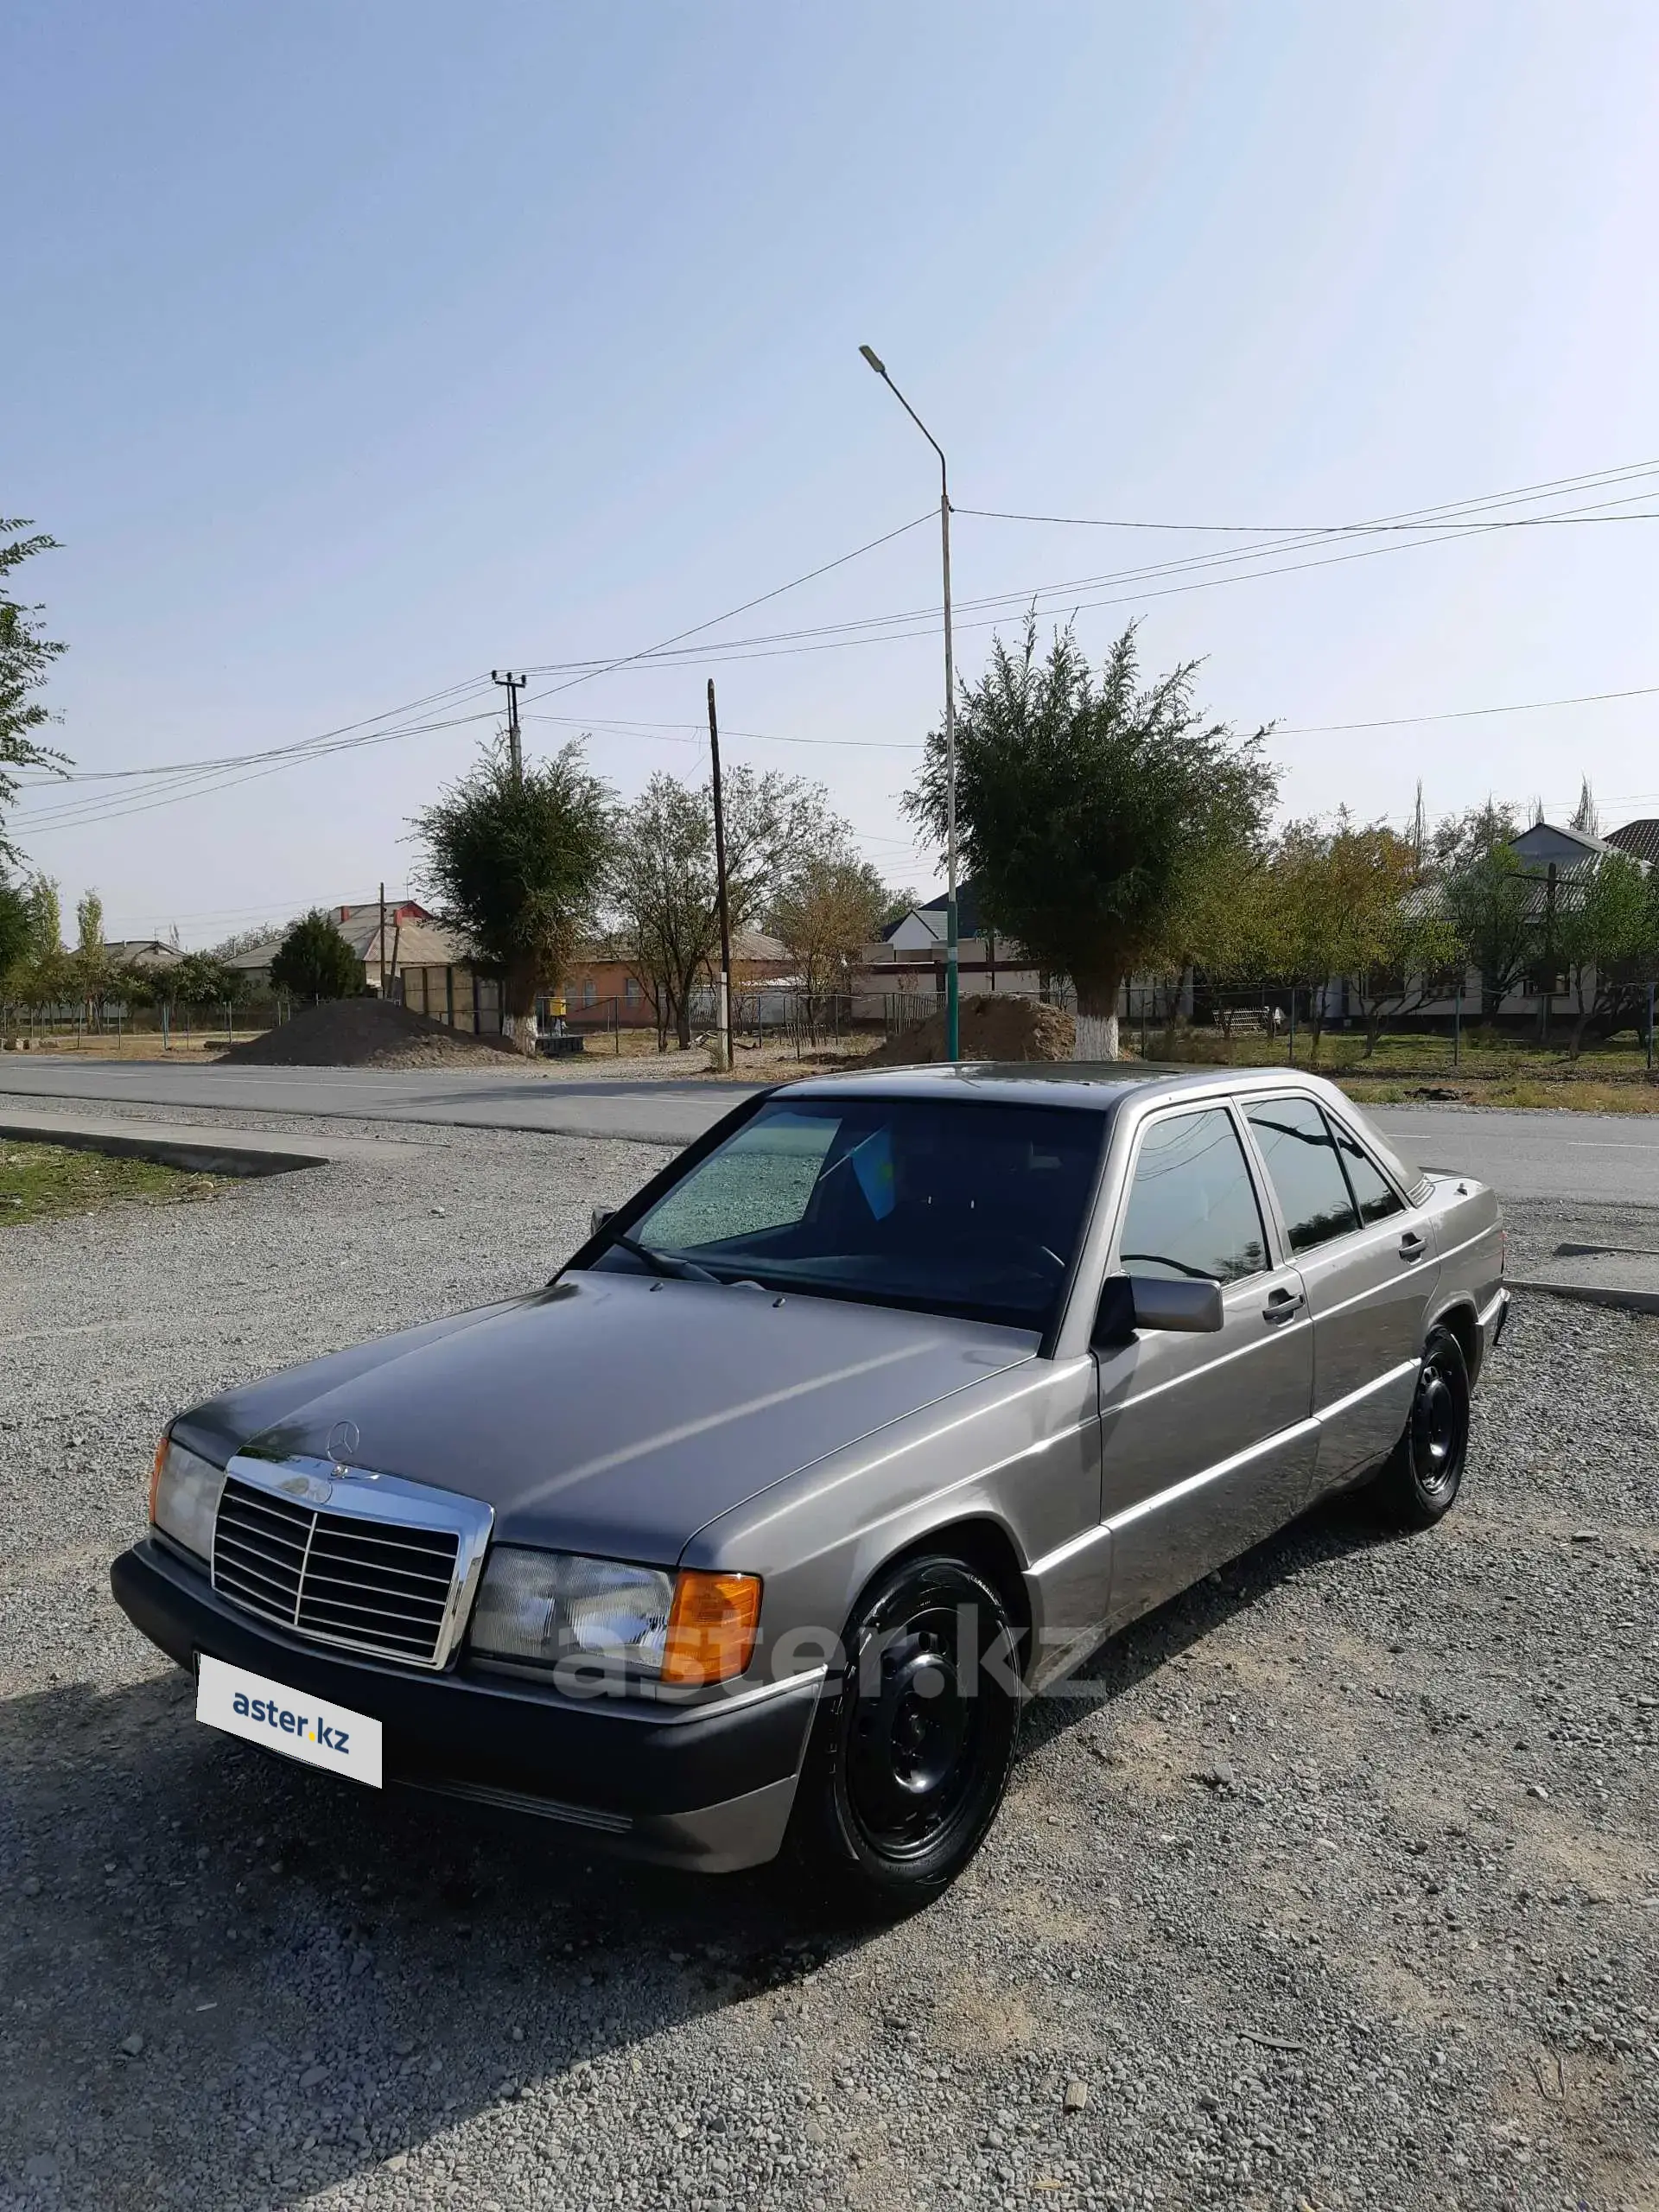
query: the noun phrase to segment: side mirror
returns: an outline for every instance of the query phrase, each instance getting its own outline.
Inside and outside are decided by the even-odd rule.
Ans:
[[[1217,1281],[1192,1280],[1167,1281],[1147,1276],[1115,1275],[1108,1278],[1103,1285],[1092,1339],[1096,1344],[1116,1344],[1127,1342],[1136,1329],[1196,1333],[1218,1332],[1225,1324],[1221,1287]]]
[[[597,1236],[615,1212],[617,1209],[595,1205],[592,1208],[590,1217],[590,1236]]]

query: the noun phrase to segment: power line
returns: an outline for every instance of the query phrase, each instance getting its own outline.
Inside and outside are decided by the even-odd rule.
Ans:
[[[1073,613],[1336,564],[1512,526],[1513,518],[1492,520],[1492,508],[1659,475],[1659,463],[1648,461],[1344,525],[1323,525],[1234,553],[1209,554],[992,594],[964,603],[964,610],[1002,608],[1115,583],[1142,584],[1141,590],[1077,601]],[[489,719],[493,709],[391,728],[379,727],[397,715],[461,696],[483,684],[474,677],[413,702],[289,745],[205,761],[166,763],[143,769],[75,772],[71,781],[148,781],[152,789],[130,798],[93,794],[18,814],[19,824],[32,831],[88,826],[228,789],[304,760]],[[569,671],[569,681],[531,696],[541,699],[630,665],[681,666],[695,657],[701,663],[785,657],[931,635],[938,619],[931,607],[697,646],[693,656],[684,642],[838,569],[931,519],[931,511],[804,574],[646,648],[606,661],[545,664],[534,672]],[[748,733],[758,741],[896,751],[917,749],[891,741]],[[1402,542],[1338,553],[1321,550],[1330,540],[1407,530]],[[1523,520],[1598,519],[1597,511],[1624,503],[1609,499],[1560,515]],[[1402,723],[1532,709],[1471,709],[1442,716],[1395,718]],[[1280,552],[1313,550],[1316,558],[1255,566]],[[1132,525],[1255,531],[1262,525]],[[1003,613],[962,621],[963,628],[997,627]],[[1380,721],[1323,727],[1332,730],[1391,726]],[[1575,704],[1631,694],[1587,695]]]
[[[16,820],[30,832],[92,825],[222,791],[337,752],[354,750],[495,718],[495,709],[366,734],[325,747],[317,746],[270,760],[268,754],[254,754],[250,759],[268,763],[207,782],[199,776],[175,776],[161,779],[159,798],[152,793],[133,795],[92,794],[53,808],[19,810]]]
[[[1135,520],[1029,513],[957,506],[954,512],[990,518],[1064,526],[1167,532],[1296,535],[1342,534],[1358,529],[1406,528],[1421,518],[1420,526],[1430,526],[1433,518],[1453,510],[1496,506],[1635,478],[1659,470],[1659,460],[1626,464],[1444,503],[1361,522],[1334,524],[1273,525]]]
[[[1557,708],[1659,696],[1659,685],[1549,699],[1325,725],[1275,727],[1272,734],[1276,736],[1356,732],[1547,710]]]
[[[90,802],[72,802],[59,809],[47,809],[30,816],[20,810],[18,823],[32,833],[67,827],[85,826],[175,803],[179,799],[207,795],[257,778],[254,774],[235,775],[216,784],[199,781],[207,769],[198,764],[176,764],[168,771],[176,784],[189,787],[169,790],[132,804],[93,811]],[[931,511],[721,614],[675,634],[658,645],[589,669],[582,676],[531,696],[545,697],[594,676],[615,671],[652,652],[670,648],[850,563],[931,519]],[[283,748],[274,748],[216,765],[242,765],[243,761],[273,760],[276,766],[259,771],[265,774],[301,760],[423,732],[413,730],[373,731],[364,736],[349,738],[334,732]],[[450,693],[431,695],[434,699],[466,690],[482,680],[476,678],[448,689]],[[156,771],[104,772],[118,776],[156,775]],[[404,709],[391,709],[368,721],[378,723]],[[367,723],[342,726],[344,731],[368,729]],[[483,713],[463,720],[486,719]]]
[[[665,651],[827,574],[889,543],[932,518],[932,510],[804,575],[745,602],[722,614],[695,625],[652,646],[596,666],[563,683],[531,696],[538,699],[568,689],[596,675],[608,673],[653,654]],[[555,664],[529,672],[540,673],[554,672]]]
[[[126,779],[176,773],[194,774],[279,757],[296,756],[314,748],[331,748],[334,741],[357,731],[367,731],[395,716],[407,715],[485,686],[486,678],[476,676],[396,708],[289,744],[229,756],[156,764],[137,768],[96,770],[74,769],[27,779],[33,788],[66,782]]]
[[[961,602],[966,609],[1007,608],[1115,583],[1134,583],[1213,568],[1231,571],[1183,584],[1077,601],[1074,611],[1116,604],[1306,569],[1484,533],[1506,525],[1482,519],[1478,512],[1464,522],[1447,511],[1440,525],[1430,525],[1432,534],[1410,536],[1402,543],[1268,568],[1248,567],[1280,553],[1318,547],[1326,540],[1294,537],[1236,552],[1194,555],[1171,561],[1047,584],[1028,585]],[[933,634],[939,617],[931,606],[725,641],[689,654],[669,648],[648,648],[629,658],[664,669],[720,660],[777,658]],[[575,662],[562,665],[590,675],[603,673],[621,663]],[[1349,537],[1377,534],[1382,524],[1355,524],[1341,533]],[[995,628],[1001,617],[957,626]],[[886,635],[855,635],[860,632],[883,632]],[[1643,464],[1653,473],[1659,473],[1659,464]]]
[[[702,725],[676,721],[628,721],[531,714],[524,719],[590,732],[597,730],[695,744],[701,743],[698,736],[673,736],[671,733],[700,731]],[[756,741],[835,747],[918,752],[923,749],[918,743],[904,741],[879,741],[790,734],[727,728],[725,736]]]

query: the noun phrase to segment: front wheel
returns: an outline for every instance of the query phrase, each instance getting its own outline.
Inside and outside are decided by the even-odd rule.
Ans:
[[[1002,1800],[1013,1756],[1019,1712],[1016,1641],[1006,1607],[990,1584],[959,1558],[942,1554],[901,1561],[881,1578],[861,1602],[847,1632],[842,1683],[819,1711],[795,1809],[792,1837],[797,1854],[834,1888],[867,1910],[900,1914],[942,1893],[976,1851]]]
[[[1421,1530],[1435,1524],[1449,1510],[1459,1492],[1466,1460],[1470,1425],[1471,1392],[1466,1363],[1459,1339],[1447,1328],[1437,1326],[1428,1335],[1405,1430],[1373,1487],[1376,1502],[1393,1526]]]

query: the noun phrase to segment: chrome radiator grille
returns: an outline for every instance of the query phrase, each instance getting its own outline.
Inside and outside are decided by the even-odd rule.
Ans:
[[[238,1480],[233,1473],[226,1478],[216,1522],[212,1571],[214,1587],[238,1605],[315,1639],[427,1666],[441,1662],[455,1593],[461,1544],[458,1531],[320,1509]]]

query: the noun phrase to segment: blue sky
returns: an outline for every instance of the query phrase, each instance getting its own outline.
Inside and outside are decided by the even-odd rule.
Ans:
[[[304,738],[512,665],[620,657],[701,621],[925,512],[938,494],[931,454],[855,353],[868,340],[948,448],[957,506],[1188,522],[1335,524],[1659,458],[1651,215],[1659,197],[1659,12],[1643,5],[1100,5],[575,6],[357,0],[349,7],[16,0],[9,16],[12,311],[0,366],[0,511],[33,517],[63,543],[25,575],[71,648],[52,686],[63,745],[82,770],[213,758]],[[1205,703],[1242,726],[1276,718],[1287,808],[1405,817],[1420,775],[1433,811],[1497,793],[1567,809],[1589,773],[1609,820],[1659,809],[1655,699],[1361,733],[1288,734],[1315,726],[1659,684],[1652,621],[1659,522],[1507,531],[1175,595],[1077,584],[1078,632],[1094,654],[1135,613],[1148,668],[1201,656]],[[938,535],[929,524],[709,636],[706,660],[618,671],[533,707],[592,727],[591,760],[626,794],[658,766],[690,773],[709,673],[735,757],[823,779],[886,874],[924,887],[938,878],[896,804],[940,696],[938,634],[722,659],[716,643],[935,603]],[[409,877],[406,817],[466,765],[487,720],[353,752],[140,814],[16,831],[66,899],[96,885],[117,934],[180,927],[187,943]],[[1212,550],[1218,542],[958,517],[954,553],[964,601]],[[958,662],[975,674],[991,632],[964,608]],[[575,734],[534,720],[532,749]]]

